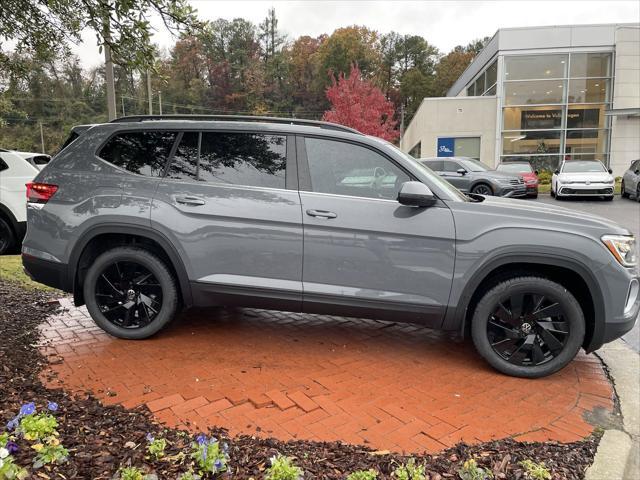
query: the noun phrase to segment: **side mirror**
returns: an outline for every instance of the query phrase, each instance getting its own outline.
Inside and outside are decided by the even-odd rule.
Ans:
[[[466,175],[467,171],[463,168],[459,168],[457,171],[458,174],[462,175]]]
[[[539,175],[539,171],[537,170],[535,170],[534,173],[535,175]]]
[[[613,174],[613,170],[610,168],[609,167],[608,172],[609,174]]]
[[[559,170],[555,170],[554,173],[555,174],[557,175],[561,173],[560,172]]]
[[[400,204],[408,206],[423,207],[433,206],[437,200],[428,186],[420,182],[414,181],[410,181],[408,182],[404,182],[401,186],[397,199]]]

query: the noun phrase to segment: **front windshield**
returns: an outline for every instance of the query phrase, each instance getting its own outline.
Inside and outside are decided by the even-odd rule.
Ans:
[[[597,161],[585,161],[571,160],[565,162],[562,169],[562,173],[600,173],[606,171],[605,167],[601,162]]]
[[[497,170],[506,172],[511,173],[528,173],[532,172],[531,166],[529,164],[521,163],[506,163],[504,164],[500,164],[497,168]]]
[[[476,172],[482,172],[490,170],[486,165],[481,162],[474,159],[466,158],[461,158],[457,160],[464,166],[467,171]]]
[[[469,198],[444,179],[443,179],[429,168],[410,155],[403,152],[394,145],[389,142],[373,137],[369,138],[374,138],[379,141],[384,147],[392,149],[395,153],[400,155],[422,172],[424,176],[428,178],[430,182],[437,185],[441,189],[445,191],[453,198],[463,201],[469,201]]]

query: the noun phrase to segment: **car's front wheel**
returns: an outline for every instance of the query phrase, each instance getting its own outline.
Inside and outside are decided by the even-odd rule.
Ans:
[[[629,197],[629,193],[627,192],[626,191],[624,180],[621,183],[621,197],[623,198],[627,198]]]
[[[484,183],[479,183],[481,184],[478,184],[472,188],[471,193],[477,194],[479,195],[490,196],[494,195],[492,188],[488,185]]]
[[[540,277],[518,277],[501,282],[484,294],[477,304],[472,321],[472,337],[477,350],[487,362],[502,373],[518,377],[535,378],[549,375],[563,368],[574,358],[581,346],[585,335],[585,321],[581,307],[573,295],[561,285],[548,279]]]
[[[142,339],[152,336],[172,320],[176,313],[178,302],[178,294],[175,280],[167,266],[159,257],[145,249],[133,247],[117,247],[100,255],[89,268],[84,281],[83,292],[88,311],[98,326],[113,336],[126,339]]]
[[[9,251],[13,247],[15,240],[14,234],[12,229],[8,222],[4,218],[0,217],[0,255],[1,255]]]

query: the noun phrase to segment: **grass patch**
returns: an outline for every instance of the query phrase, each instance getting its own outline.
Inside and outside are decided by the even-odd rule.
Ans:
[[[16,283],[26,288],[48,291],[55,291],[55,289],[33,281],[24,273],[20,255],[0,256],[0,281]]]

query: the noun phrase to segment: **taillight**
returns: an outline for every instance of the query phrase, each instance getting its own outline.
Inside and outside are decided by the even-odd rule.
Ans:
[[[38,203],[42,204],[46,203],[51,199],[58,189],[57,185],[48,184],[42,183],[32,182],[26,184],[27,190],[27,201],[33,203]]]

